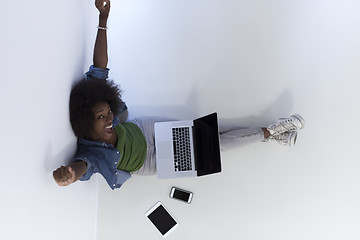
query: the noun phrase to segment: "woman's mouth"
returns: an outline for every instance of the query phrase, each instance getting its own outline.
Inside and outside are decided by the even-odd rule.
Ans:
[[[113,133],[112,132],[112,125],[109,126],[108,125],[105,129],[105,132],[109,134]]]

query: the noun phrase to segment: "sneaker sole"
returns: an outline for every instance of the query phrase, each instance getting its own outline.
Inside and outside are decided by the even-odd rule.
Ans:
[[[294,117],[300,121],[301,125],[302,126],[298,129],[300,129],[304,128],[305,124],[305,121],[301,115],[297,114],[294,114],[290,116],[293,117]]]

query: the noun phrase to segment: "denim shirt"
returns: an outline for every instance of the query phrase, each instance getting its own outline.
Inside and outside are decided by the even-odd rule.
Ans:
[[[87,165],[87,172],[78,180],[83,181],[89,180],[91,176],[95,173],[100,173],[104,177],[111,189],[119,188],[123,183],[131,177],[130,173],[117,169],[118,161],[120,160],[121,154],[113,145],[102,142],[98,142],[79,138],[77,142],[77,152],[74,161],[84,161]],[[89,71],[85,74],[84,78],[88,79],[91,77],[102,79],[107,79],[108,75],[109,69],[102,69],[90,66]],[[120,124],[119,116],[114,116],[113,123],[113,128]],[[120,113],[126,110],[128,108],[124,102],[119,112]]]

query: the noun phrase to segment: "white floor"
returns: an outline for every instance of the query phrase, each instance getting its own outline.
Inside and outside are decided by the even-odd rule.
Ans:
[[[302,114],[308,124],[299,134],[296,148],[288,148],[272,143],[259,143],[237,150],[223,153],[223,170],[221,174],[197,179],[159,180],[154,177],[134,177],[118,191],[109,190],[103,180],[99,178],[98,239],[161,239],[160,235],[144,216],[144,212],[158,201],[162,202],[178,220],[181,226],[168,239],[302,239],[359,239],[360,207],[359,172],[357,125],[360,119],[359,100],[359,75],[360,39],[358,26],[360,19],[354,12],[360,5],[347,1],[278,1],[274,2],[262,1],[256,3],[228,1],[140,2],[114,5],[111,24],[110,47],[112,75],[121,85],[132,116],[151,115],[162,115],[190,119],[216,110],[222,119],[231,119],[241,125],[249,126],[256,125],[265,126],[278,118],[297,112]],[[189,205],[176,202],[167,196],[172,185],[191,190],[195,194],[193,203]]]
[[[54,169],[70,160],[76,148],[76,140],[72,134],[68,118],[68,99],[72,82],[80,77],[91,63],[98,16],[91,0],[37,2],[20,0],[9,2],[9,9],[0,17],[3,23],[3,36],[0,42],[2,74],[0,86],[2,171],[0,187],[2,191],[0,221],[5,239],[163,239],[143,214],[158,201],[162,201],[181,225],[168,239],[239,239],[248,240],[359,239],[360,209],[360,174],[358,126],[360,119],[359,97],[360,21],[360,2],[348,0],[258,1],[207,0],[177,1],[113,1],[109,23],[109,61],[110,75],[123,89],[123,98],[128,104],[130,117],[145,115],[163,115],[177,118],[191,119],[217,110],[221,120],[230,120],[244,126],[258,125],[265,126],[278,118],[300,112],[308,123],[299,134],[296,148],[287,148],[274,143],[258,143],[236,150],[222,153],[223,170],[221,174],[195,179],[157,180],[155,176],[145,177],[133,176],[120,190],[112,191],[100,176],[85,183],[77,183],[67,188],[60,188],[53,182],[51,174]],[[172,185],[194,191],[194,201],[188,205],[169,199],[168,194]]]

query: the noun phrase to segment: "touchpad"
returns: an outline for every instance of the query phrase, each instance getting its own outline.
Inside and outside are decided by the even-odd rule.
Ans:
[[[156,153],[156,157],[159,159],[163,159],[165,158],[167,159],[172,158],[172,146],[171,142],[158,142],[157,145]]]

